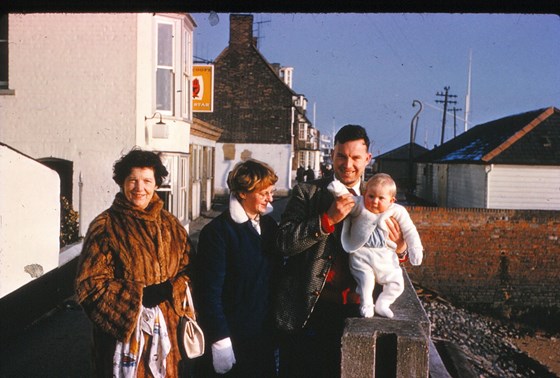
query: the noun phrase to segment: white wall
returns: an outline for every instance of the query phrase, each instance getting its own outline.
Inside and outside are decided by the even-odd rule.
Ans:
[[[0,96],[0,121],[1,127],[0,140],[34,158],[55,157],[74,162],[73,187],[74,209],[79,211],[79,197],[78,178],[81,172],[83,179],[81,226],[82,235],[94,217],[109,206],[118,188],[112,179],[112,165],[117,158],[136,144],[136,14],[14,14],[10,17],[9,84],[16,94],[12,96]]]
[[[0,145],[0,298],[53,269],[58,267],[59,255],[60,208],[60,180],[56,172],[8,147]]]
[[[238,143],[234,144],[228,143],[227,146],[234,146],[234,160],[225,160],[224,155],[224,143],[216,143],[216,159],[215,163],[216,167],[215,188],[215,194],[219,196],[225,195],[229,192],[227,186],[227,176],[236,164],[244,159],[251,158],[265,162],[273,168],[279,178],[276,184],[276,195],[280,196],[284,196],[288,194],[291,187],[291,145],[267,144],[246,144]]]
[[[488,170],[488,181],[489,185],[488,200],[488,208],[499,209],[522,209],[545,210],[560,210],[560,167],[554,166],[524,166],[502,165],[491,165]]]
[[[49,13],[45,14],[10,14],[9,85],[16,94],[0,96],[0,140],[34,158],[55,157],[73,162],[73,208],[80,212],[80,234],[84,235],[93,218],[111,205],[115,194],[119,189],[112,179],[112,169],[114,162],[135,145],[148,149],[188,153],[189,144],[190,120],[180,118],[164,119],[169,128],[169,138],[154,138],[151,125],[160,119],[144,120],[153,114],[155,80],[153,65],[155,60],[154,15],[150,13],[141,14],[73,13],[62,14]],[[168,15],[181,20],[186,15]],[[78,183],[81,174],[83,187],[81,192]],[[177,59],[183,59],[179,53]]]

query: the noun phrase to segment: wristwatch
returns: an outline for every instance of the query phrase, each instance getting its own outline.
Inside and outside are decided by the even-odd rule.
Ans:
[[[407,260],[408,255],[408,251],[407,249],[401,253],[397,253],[397,254],[399,261],[399,262],[403,262]]]

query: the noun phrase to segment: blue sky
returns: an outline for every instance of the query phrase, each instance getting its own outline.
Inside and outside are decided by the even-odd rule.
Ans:
[[[472,54],[469,127],[507,116],[550,106],[560,107],[560,16],[544,14],[501,14],[325,13],[321,14],[299,13],[254,13],[255,36],[259,36],[259,50],[269,62],[294,67],[293,89],[308,98],[308,117],[322,133],[331,133],[347,123],[360,124],[366,128],[373,142],[371,150],[376,156],[409,142],[411,120],[420,108],[412,106],[413,100],[422,101],[423,109],[419,116],[415,142],[430,149],[441,141],[443,105],[436,102],[447,85],[457,104],[448,105],[462,110],[456,112],[457,135],[464,131],[465,106],[468,78],[469,50]],[[219,13],[217,19],[208,13],[192,13],[196,22],[194,55],[212,61],[227,46],[229,38],[229,14]],[[454,119],[451,111],[446,118],[445,141],[454,135]]]

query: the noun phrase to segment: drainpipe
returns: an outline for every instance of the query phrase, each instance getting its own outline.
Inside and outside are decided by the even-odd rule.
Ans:
[[[493,164],[490,164],[485,167],[486,176],[485,195],[485,208],[489,208],[490,194],[490,184],[489,186],[490,180],[490,173],[492,172],[493,168]]]
[[[79,237],[83,237],[84,236],[83,231],[83,224],[82,219],[83,221],[82,205],[83,199],[82,201],[83,189],[83,178],[82,173],[80,170],[79,177],[78,185],[79,189],[79,197],[78,212],[79,232]]]
[[[295,108],[293,105],[290,107],[291,111],[291,121],[290,126],[291,130],[290,134],[291,140],[291,145],[290,158],[289,163],[287,168],[288,186],[288,190],[292,190],[292,182],[291,175],[293,162],[295,151],[295,143],[294,132],[295,112]]]

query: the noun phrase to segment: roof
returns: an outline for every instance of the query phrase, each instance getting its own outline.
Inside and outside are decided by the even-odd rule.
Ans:
[[[292,143],[292,116],[293,98],[297,95],[290,87],[283,82],[274,68],[265,58],[256,47],[253,35],[253,17],[249,15],[242,15],[232,14],[230,18],[230,37],[229,44],[218,56],[214,62],[214,111],[207,113],[198,113],[197,118],[204,121],[222,128],[223,132],[219,138],[218,142],[227,143],[280,144],[284,145]]]
[[[376,160],[404,160],[409,161],[409,149],[410,143],[407,143],[397,148],[375,157]],[[415,159],[420,156],[429,151],[428,149],[413,142],[412,147],[413,158]]]
[[[554,107],[549,107],[510,116],[479,125],[435,148],[418,159],[421,162],[446,163],[497,164],[530,165],[560,165],[560,110]]]

